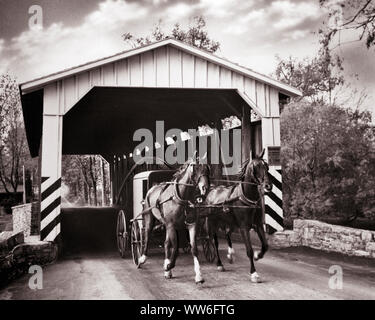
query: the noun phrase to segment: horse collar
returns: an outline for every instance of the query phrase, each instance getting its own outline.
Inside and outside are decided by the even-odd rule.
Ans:
[[[257,205],[259,201],[260,198],[256,201],[250,199],[245,196],[243,188],[243,183],[240,183],[240,195],[239,199],[244,203],[247,205],[251,206],[253,205]]]
[[[186,206],[190,203],[188,202],[190,201],[182,199],[179,194],[178,189],[178,183],[177,181],[174,185],[173,194],[175,200],[179,205]]]

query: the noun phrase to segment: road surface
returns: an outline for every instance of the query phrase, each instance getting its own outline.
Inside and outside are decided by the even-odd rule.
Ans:
[[[351,258],[319,252],[304,248],[273,250],[269,251],[264,259],[256,263],[258,273],[262,276],[263,282],[257,284],[251,283],[248,274],[248,262],[242,243],[235,243],[236,259],[234,264],[225,263],[226,272],[217,272],[215,266],[205,262],[201,262],[201,269],[206,282],[201,286],[197,286],[194,282],[193,260],[189,254],[180,254],[171,280],[165,280],[162,272],[163,251],[157,248],[153,249],[147,262],[142,269],[136,269],[131,259],[121,259],[116,252],[104,252],[82,253],[66,256],[56,263],[43,267],[43,290],[29,290],[28,283],[31,275],[27,274],[0,290],[0,299],[194,299],[205,299],[209,300],[220,299],[375,299],[375,261],[368,259]],[[331,275],[328,271],[331,265],[339,265],[343,271],[343,289],[331,290],[328,283]],[[225,258],[226,247],[222,243],[221,248],[222,257]]]

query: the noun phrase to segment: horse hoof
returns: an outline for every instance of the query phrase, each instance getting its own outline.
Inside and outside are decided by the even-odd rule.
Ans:
[[[228,262],[231,264],[233,264],[234,260],[232,256],[233,255],[227,255]]]
[[[198,282],[196,279],[195,283],[196,281],[196,285],[201,285],[206,281],[204,279],[200,279]]]
[[[260,252],[259,254],[259,251],[255,251],[254,254],[254,260],[257,261],[260,259],[259,256]]]
[[[250,275],[251,282],[255,283],[259,283],[261,282],[261,278],[260,277],[257,273],[258,272],[255,272]]]
[[[139,258],[139,265],[141,265],[145,263],[147,259],[147,256],[143,255]]]
[[[164,271],[166,271],[166,272],[170,270],[170,266],[171,262],[169,259],[165,259],[164,262],[163,268],[164,266]]]
[[[217,269],[219,272],[224,272],[225,270],[226,269],[222,266],[218,266]]]
[[[200,274],[199,274],[195,276],[195,280],[196,284],[203,284],[205,281]]]
[[[165,279],[171,279],[172,277],[172,272],[170,271],[165,271],[164,274]]]

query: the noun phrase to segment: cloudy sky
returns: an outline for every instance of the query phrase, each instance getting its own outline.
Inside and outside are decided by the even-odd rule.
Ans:
[[[194,15],[202,14],[206,19],[210,36],[221,43],[221,49],[217,54],[262,73],[270,74],[274,71],[276,63],[275,54],[284,57],[291,55],[301,58],[314,55],[318,48],[318,39],[316,34],[326,14],[319,6],[319,0],[127,0],[0,0],[0,72],[7,71],[16,76],[21,82],[125,50],[129,47],[122,41],[121,35],[126,32],[139,36],[146,36],[157,22],[161,18],[167,31],[174,23],[179,22],[184,26],[188,25]],[[348,78],[360,90],[364,88],[371,94],[366,106],[370,110],[375,104],[371,93],[375,91],[375,49],[369,51],[362,45],[356,43],[340,47],[338,52],[345,58],[345,71]],[[29,20],[32,15],[28,12],[32,5],[40,5],[43,11],[43,28],[29,28]],[[352,75],[358,74],[357,81]]]

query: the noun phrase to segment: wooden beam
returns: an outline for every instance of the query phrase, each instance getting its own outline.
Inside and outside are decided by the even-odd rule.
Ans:
[[[250,158],[251,148],[251,116],[250,112],[251,112],[249,105],[243,104],[242,109],[242,120],[241,118],[242,125],[242,129],[241,150],[241,158],[242,162]]]
[[[216,129],[213,134],[210,143],[210,145],[216,141],[220,141],[220,132],[222,129],[223,128],[221,119],[217,117],[215,117],[214,124],[214,129]],[[221,163],[220,156],[219,157],[220,163],[211,165],[212,172],[212,176],[216,178],[217,179],[221,179],[222,177],[222,167]],[[221,147],[221,142],[219,145],[219,151]],[[208,149],[210,152],[211,148],[211,145]],[[212,162],[211,155],[210,157],[210,158]]]

